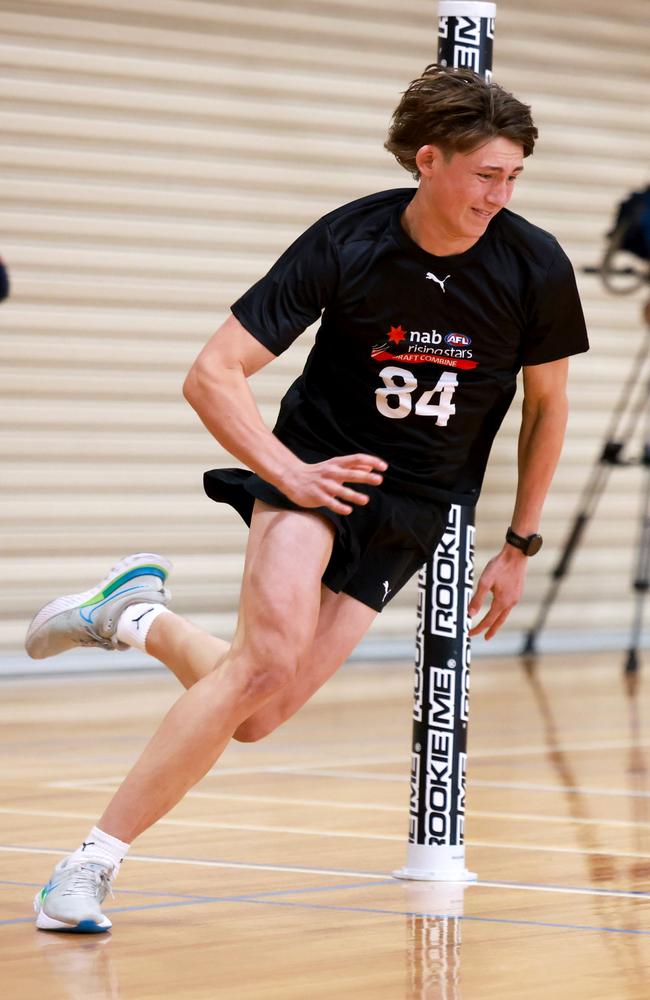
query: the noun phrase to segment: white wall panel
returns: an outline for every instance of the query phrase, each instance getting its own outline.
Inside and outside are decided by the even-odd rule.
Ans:
[[[228,630],[233,626],[245,533],[235,515],[202,497],[203,469],[229,461],[182,400],[181,385],[188,365],[236,298],[312,220],[346,200],[410,181],[381,148],[390,114],[407,82],[434,58],[436,5],[426,0],[245,0],[236,4],[187,0],[101,0],[0,2],[0,232],[12,280],[12,298],[0,307],[1,399],[0,598],[1,648],[19,649],[27,619],[41,602],[102,572],[105,563],[129,550],[158,547],[176,561],[175,606],[208,628]],[[524,628],[533,614],[601,443],[612,408],[644,332],[640,319],[641,294],[615,299],[581,269],[598,261],[617,201],[649,180],[648,21],[645,0],[623,0],[614,13],[604,0],[551,1],[535,12],[522,0],[499,3],[495,52],[495,77],[532,105],[542,136],[512,206],[561,238],[578,271],[594,350],[572,364],[572,415],[567,446],[545,519],[546,547],[532,565],[526,599],[512,617],[512,628]],[[613,470],[603,502],[550,623],[554,629],[620,631],[631,617],[630,573],[635,550],[641,471]],[[496,444],[479,513],[479,564],[499,545],[512,505],[518,402]],[[271,423],[281,394],[304,362],[312,338],[308,332],[292,350],[254,380],[263,415]],[[412,584],[374,627],[375,638],[412,634],[414,593]]]

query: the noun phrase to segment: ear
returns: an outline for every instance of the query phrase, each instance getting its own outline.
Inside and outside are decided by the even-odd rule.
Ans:
[[[426,177],[430,177],[434,171],[439,161],[443,159],[442,151],[437,146],[431,145],[424,145],[418,151],[416,155],[416,164],[421,176]]]

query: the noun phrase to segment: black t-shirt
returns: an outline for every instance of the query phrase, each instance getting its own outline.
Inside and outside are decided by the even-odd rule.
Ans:
[[[377,455],[389,463],[384,485],[418,495],[472,504],[478,498],[492,442],[514,395],[519,367],[553,361],[589,349],[585,324],[571,264],[554,237],[504,208],[490,223],[485,233],[469,251],[449,257],[432,256],[410,239],[399,220],[416,189],[382,192],[345,205],[316,222],[283,254],[270,271],[232,306],[232,313],[252,335],[277,356],[306,328],[320,317],[321,324],[304,370],[285,395],[274,432],[296,454],[308,461],[322,456],[363,452]]]

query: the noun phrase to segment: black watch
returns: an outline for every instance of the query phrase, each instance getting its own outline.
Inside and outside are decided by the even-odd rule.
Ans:
[[[510,526],[506,533],[506,542],[511,545],[519,549],[527,556],[532,556],[538,553],[541,548],[544,540],[540,534],[532,534],[528,536],[523,536],[516,534]]]

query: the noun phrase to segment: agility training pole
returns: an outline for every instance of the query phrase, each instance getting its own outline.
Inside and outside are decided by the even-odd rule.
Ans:
[[[474,552],[474,508],[452,505],[445,533],[431,560],[422,567],[418,580],[416,649],[407,862],[394,876],[404,879],[444,882],[472,882],[477,877],[465,867],[464,824],[470,669],[471,657],[468,608],[473,588]],[[456,68],[469,68],[489,81],[492,69],[492,51],[496,5],[492,3],[441,0],[438,10],[438,63]]]

